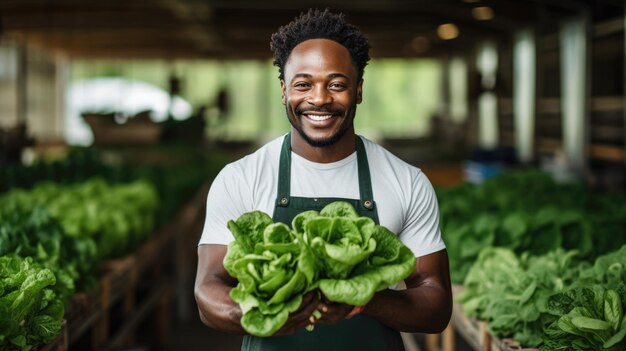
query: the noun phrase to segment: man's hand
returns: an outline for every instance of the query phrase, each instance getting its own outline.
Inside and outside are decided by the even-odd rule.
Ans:
[[[326,300],[319,304],[318,309],[321,313],[321,317],[315,322],[326,324],[334,324],[343,320],[347,318],[347,317],[354,307],[354,306],[342,303],[331,302]]]
[[[316,309],[319,309],[320,302],[317,296],[317,291],[311,291],[303,296],[302,302],[298,310],[290,314],[288,319],[281,329],[274,334],[276,336],[293,334],[305,327],[314,323],[311,321],[311,317]]]

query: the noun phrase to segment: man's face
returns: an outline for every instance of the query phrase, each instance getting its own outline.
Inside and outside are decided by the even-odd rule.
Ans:
[[[353,128],[353,122],[356,111],[356,105],[361,102],[362,94],[362,80],[357,81],[357,71],[353,64],[348,50],[340,44],[331,40],[323,39],[311,39],[301,43],[293,49],[284,67],[284,79],[281,83],[282,93],[282,101],[285,106],[289,121],[307,143],[314,147],[323,147],[333,145],[345,135],[347,131]]]

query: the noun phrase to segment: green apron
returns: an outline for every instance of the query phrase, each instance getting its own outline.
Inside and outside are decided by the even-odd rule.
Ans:
[[[347,351],[351,350],[368,351],[403,351],[404,347],[399,332],[387,327],[371,317],[364,314],[360,314],[333,325],[317,324],[312,332],[301,330],[292,335],[284,336],[267,337],[245,336],[242,345],[241,351],[320,351]],[[290,225],[296,215],[307,210],[320,210],[326,205],[334,201],[341,200],[351,203],[360,215],[370,217],[378,224],[379,222],[375,203],[374,203],[369,169],[365,150],[362,140],[357,135],[357,157],[360,199],[324,198],[306,198],[290,196],[290,184],[291,156],[290,133],[284,139],[280,157],[278,188],[278,193],[273,218],[274,222],[281,222]]]

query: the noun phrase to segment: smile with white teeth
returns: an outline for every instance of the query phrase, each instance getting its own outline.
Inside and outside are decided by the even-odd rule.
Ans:
[[[312,115],[304,114],[306,117],[315,121],[324,121],[331,118],[333,116],[331,115]]]

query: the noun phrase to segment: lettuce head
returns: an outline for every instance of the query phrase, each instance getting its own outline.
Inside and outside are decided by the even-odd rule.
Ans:
[[[410,275],[414,268],[415,260],[413,253],[398,239],[396,235],[367,217],[360,217],[351,204],[338,200],[326,206],[320,211],[304,211],[292,220],[292,229],[283,223],[274,223],[268,215],[259,211],[245,213],[234,221],[229,221],[228,226],[235,239],[229,246],[224,261],[224,267],[230,275],[238,279],[238,285],[230,291],[230,297],[240,305],[243,313],[241,324],[248,333],[258,336],[270,336],[280,329],[288,319],[289,314],[299,308],[304,294],[317,288],[328,300],[355,305],[364,305],[369,302],[375,293],[401,281]]]

